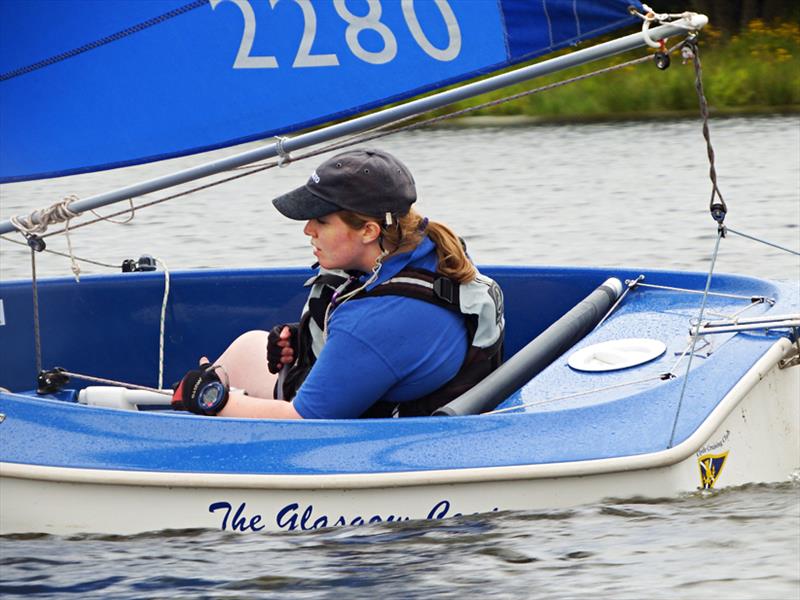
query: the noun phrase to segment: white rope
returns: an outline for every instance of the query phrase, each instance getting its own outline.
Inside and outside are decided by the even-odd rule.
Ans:
[[[157,263],[161,264],[164,271],[164,292],[160,316],[159,339],[158,372],[158,389],[163,388],[164,358],[165,323],[166,311],[170,289],[170,277],[168,268],[165,262],[159,258],[154,257]]]
[[[644,21],[642,27],[642,35],[647,45],[654,48],[661,49],[661,42],[657,42],[652,39],[649,34],[649,29],[651,24],[656,21],[656,15],[652,12],[648,12],[644,17]]]
[[[9,219],[12,225],[27,238],[38,235],[45,232],[50,224],[65,222],[64,232],[66,237],[72,273],[79,283],[81,270],[77,263],[73,252],[69,226],[70,220],[80,215],[70,209],[69,205],[79,199],[73,194],[67,196],[60,201],[46,208],[35,210],[27,217],[13,216]]]
[[[164,261],[156,257],[153,258],[162,266],[164,273],[164,291],[160,314],[159,325],[158,375],[158,384],[156,389],[123,382],[84,375],[74,373],[65,371],[66,375],[81,379],[114,385],[164,393],[168,393],[161,391],[163,388],[164,360],[165,326],[166,318],[166,311],[170,290],[170,276],[168,268]],[[40,363],[37,367],[37,372],[41,371]],[[39,350],[37,356],[41,353]]]
[[[90,211],[96,218],[97,216],[97,221],[106,221],[115,224],[126,224],[132,221],[135,216],[135,206],[131,197],[128,200],[130,207],[129,211],[124,211],[129,213],[129,216],[123,220],[115,220],[110,217],[114,216],[120,213],[115,213],[109,216],[105,216],[101,215],[91,208]]]
[[[73,251],[69,227],[70,219],[65,220],[65,229],[64,227],[65,234],[71,266],[71,270],[75,278],[76,283],[80,283],[80,275],[81,271],[80,267],[77,262]]]
[[[35,210],[27,217],[12,216],[9,220],[14,227],[27,236],[33,235],[37,235],[44,232],[50,224],[65,222],[80,215],[70,210],[69,205],[78,199],[76,195],[69,195],[60,201],[54,204],[49,207]]]
[[[279,168],[283,168],[289,165],[292,160],[292,158],[288,152],[287,153],[284,147],[284,143],[291,138],[280,136],[276,136],[276,150],[278,154],[278,160],[277,164]]]
[[[675,13],[657,13],[646,4],[641,4],[646,13],[641,13],[632,8],[630,12],[643,20],[642,29],[643,38],[648,46],[659,49],[664,49],[664,44],[663,40],[656,41],[651,38],[649,31],[650,26],[655,23],[665,24],[668,23],[674,26],[683,28],[687,31],[696,31],[696,28],[691,25],[691,17],[695,14],[691,12]]]

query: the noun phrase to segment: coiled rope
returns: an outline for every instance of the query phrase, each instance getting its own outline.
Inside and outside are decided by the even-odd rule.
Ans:
[[[11,216],[10,222],[16,229],[25,234],[30,235],[38,234],[44,232],[50,224],[64,222],[80,215],[69,209],[69,204],[78,199],[75,195],[65,197],[65,198],[49,207],[33,211],[28,217]]]

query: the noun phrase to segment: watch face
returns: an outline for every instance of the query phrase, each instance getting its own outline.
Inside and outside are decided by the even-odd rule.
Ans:
[[[207,410],[212,409],[222,400],[225,391],[223,385],[217,382],[213,382],[206,385],[200,392],[198,398],[198,402],[202,408]]]

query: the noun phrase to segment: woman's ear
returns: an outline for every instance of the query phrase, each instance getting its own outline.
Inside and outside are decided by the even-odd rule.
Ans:
[[[362,240],[366,245],[373,242],[379,238],[381,234],[381,230],[380,226],[377,222],[373,221],[367,221],[363,228]]]

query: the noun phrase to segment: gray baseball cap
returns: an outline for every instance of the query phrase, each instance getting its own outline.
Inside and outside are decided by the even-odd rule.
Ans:
[[[327,160],[314,171],[305,185],[274,199],[273,203],[277,210],[290,219],[305,220],[321,217],[340,210],[348,210],[383,219],[388,212],[394,217],[405,215],[416,200],[415,182],[407,167],[395,157],[384,151],[373,149],[357,149],[341,153]]]

